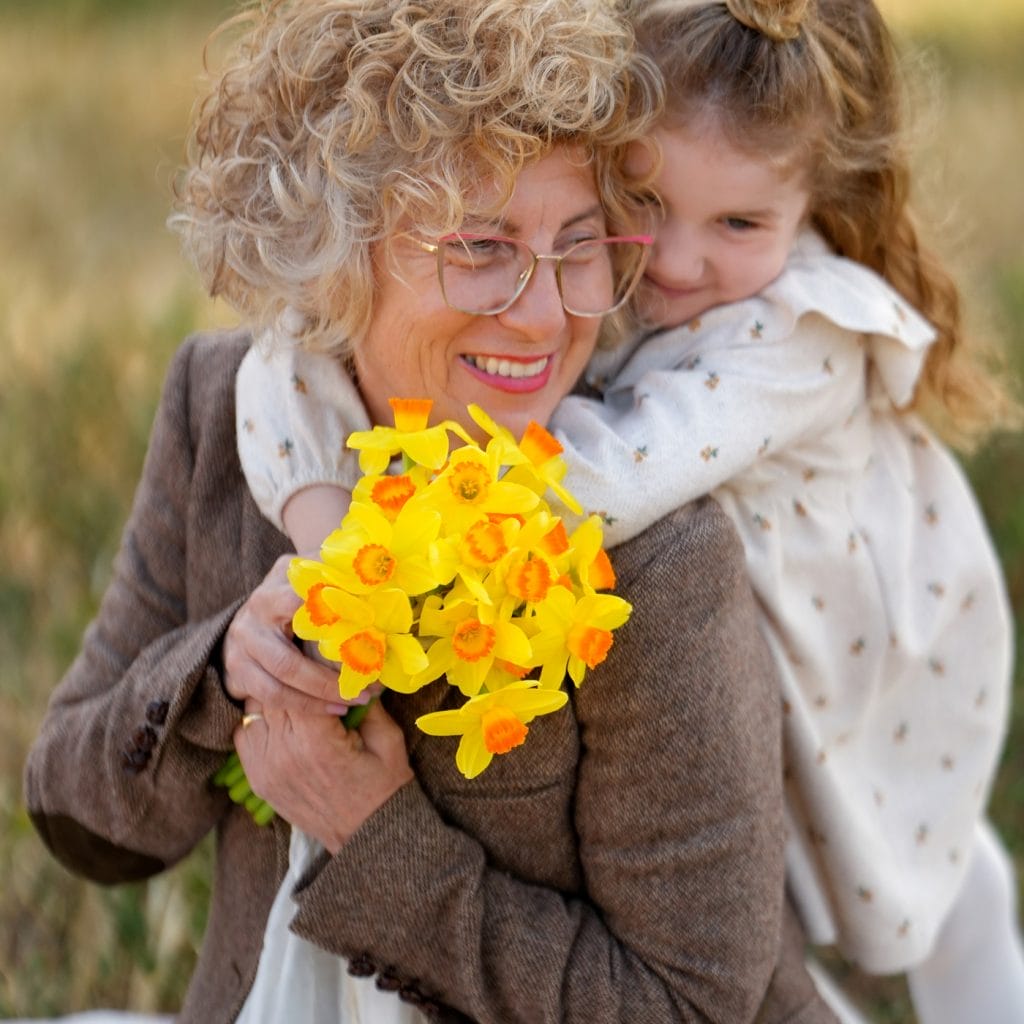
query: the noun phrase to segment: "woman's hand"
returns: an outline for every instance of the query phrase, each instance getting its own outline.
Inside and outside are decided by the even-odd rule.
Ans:
[[[301,603],[287,579],[287,568],[292,556],[281,556],[236,614],[226,633],[223,645],[224,684],[227,693],[236,700],[245,704],[246,711],[276,711],[337,716],[345,711],[347,705],[339,700],[337,671],[304,655],[292,641],[292,616]]]
[[[413,777],[402,732],[377,701],[371,707],[359,729],[348,731],[337,718],[323,715],[294,713],[284,710],[266,711],[235,731],[235,745],[253,791],[272,806],[285,820],[318,840],[333,855],[377,809]]]

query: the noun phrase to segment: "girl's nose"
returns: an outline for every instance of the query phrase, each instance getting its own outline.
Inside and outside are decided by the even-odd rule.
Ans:
[[[673,287],[686,287],[698,282],[704,274],[705,260],[702,245],[697,231],[687,227],[665,225],[656,238],[648,269],[660,282]]]

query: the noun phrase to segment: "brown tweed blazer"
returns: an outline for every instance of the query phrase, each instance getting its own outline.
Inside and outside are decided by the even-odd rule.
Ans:
[[[299,888],[295,931],[341,956],[436,1019],[501,1024],[708,1021],[832,1022],[803,969],[801,937],[784,908],[779,703],[771,662],[758,634],[738,540],[717,505],[705,500],[683,509],[612,553],[620,590],[636,607],[605,664],[589,675],[566,711],[534,722],[529,743],[469,782],[456,773],[452,742],[419,735],[411,721],[451,697],[442,683],[386,703],[406,734],[417,780],[401,789],[334,858],[324,857]],[[25,770],[26,803],[44,841],[66,866],[102,884],[144,878],[185,857],[211,828],[217,831],[216,875],[207,935],[180,1019],[198,1024],[226,1024],[235,1018],[254,978],[266,917],[287,862],[288,827],[281,819],[260,830],[209,781],[229,750],[241,713],[223,692],[218,666],[219,644],[236,609],[289,544],[259,513],[245,487],[235,448],[234,377],[249,338],[239,333],[191,339],[171,366],[141,481],[110,585],[80,654],[55,692]]]

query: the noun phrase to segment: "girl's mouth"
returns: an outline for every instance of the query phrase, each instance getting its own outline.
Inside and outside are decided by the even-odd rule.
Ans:
[[[499,390],[516,393],[530,392],[541,389],[549,379],[554,359],[549,355],[530,359],[505,356],[465,355],[460,358],[467,370],[476,378]]]
[[[673,286],[646,276],[642,283],[651,291],[670,299],[681,299],[690,297],[703,291],[703,286],[699,285],[693,286]]]

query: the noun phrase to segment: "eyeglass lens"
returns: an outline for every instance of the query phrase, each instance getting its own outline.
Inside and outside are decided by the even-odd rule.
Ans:
[[[454,235],[439,241],[438,264],[445,297],[449,304],[465,312],[485,314],[503,311],[513,302],[522,290],[534,264],[534,255],[526,244],[512,239]],[[601,315],[614,309],[625,300],[639,276],[643,264],[646,247],[639,242],[598,239],[577,243],[557,259],[557,275],[563,306],[571,315]]]

